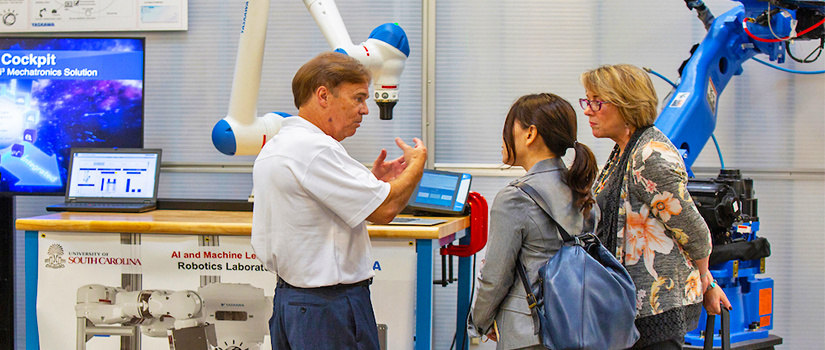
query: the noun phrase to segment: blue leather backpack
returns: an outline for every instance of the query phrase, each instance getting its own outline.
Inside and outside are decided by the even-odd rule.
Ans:
[[[572,237],[551,217],[551,222],[556,224],[564,242],[561,249],[539,269],[539,291],[535,293],[531,290],[524,267],[519,261],[518,272],[527,293],[527,300],[534,317],[538,317],[540,322],[540,336],[543,346],[549,349],[592,349],[597,350],[630,348],[639,338],[639,333],[635,326],[636,307],[635,286],[629,274],[619,261],[603,246],[594,233],[585,233]],[[531,187],[523,182],[516,185],[532,198],[549,216],[549,211],[543,198]]]

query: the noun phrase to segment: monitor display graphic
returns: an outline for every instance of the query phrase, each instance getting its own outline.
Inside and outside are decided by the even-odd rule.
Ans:
[[[432,175],[422,177],[417,195],[416,202],[421,203],[447,207],[451,207],[455,198],[455,190],[459,181],[459,175],[447,174],[430,174]]]
[[[159,157],[159,153],[76,153],[73,160],[68,195],[70,197],[109,198],[154,198],[156,173]]]
[[[4,37],[0,37],[0,194],[65,194],[68,163],[71,147],[143,148],[143,88],[145,39],[139,38]]]
[[[460,214],[464,211],[471,184],[472,176],[467,173],[460,173],[425,169],[422,176],[407,205],[414,210],[425,212],[431,212],[455,215]]]

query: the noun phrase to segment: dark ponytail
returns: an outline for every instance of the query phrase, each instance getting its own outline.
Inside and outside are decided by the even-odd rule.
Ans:
[[[567,174],[566,182],[573,192],[575,207],[579,208],[587,218],[595,202],[591,191],[592,185],[597,175],[598,167],[593,153],[587,146],[576,141],[577,129],[576,113],[570,103],[555,94],[544,93],[521,96],[512,106],[507,116],[503,130],[503,138],[510,166],[515,163],[516,157],[513,136],[513,126],[517,122],[524,128],[534,125],[548,149],[557,157],[564,157],[568,148],[574,148],[576,154],[572,165]]]
[[[583,212],[585,217],[589,216],[590,211],[595,203],[595,200],[592,193],[592,186],[598,171],[598,167],[594,155],[587,145],[574,141],[575,158],[567,174],[567,183],[573,192],[575,200],[574,204]]]

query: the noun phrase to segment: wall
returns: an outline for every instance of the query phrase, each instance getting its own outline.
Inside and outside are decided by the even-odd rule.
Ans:
[[[475,174],[473,189],[492,202],[498,190],[517,177],[518,171],[499,171],[502,121],[512,102],[520,95],[549,90],[573,102],[585,94],[577,78],[584,70],[608,63],[629,63],[653,69],[675,80],[677,67],[688,57],[690,47],[704,38],[704,28],[682,1],[643,0],[630,2],[596,0],[496,1],[452,0],[435,2],[435,87],[434,145],[430,152],[438,169],[467,169]],[[765,276],[775,278],[775,334],[783,336],[787,348],[819,348],[825,339],[819,319],[825,312],[825,276],[822,272],[825,189],[825,83],[822,76],[800,76],[779,72],[751,61],[744,64],[744,74],[733,79],[720,97],[716,134],[729,168],[739,168],[754,180],[762,224],[760,235],[770,239],[773,249]],[[146,37],[146,147],[164,148],[160,198],[245,199],[251,191],[251,156],[227,157],[215,150],[210,139],[212,125],[226,115],[244,2],[190,0],[188,32],[103,33]],[[393,156],[401,155],[392,141],[396,135],[408,140],[422,134],[422,65],[422,2],[406,0],[373,1],[353,0],[337,2],[354,42],[362,42],[373,28],[385,22],[398,22],[409,35],[411,50],[401,81],[401,98],[392,121],[378,121],[377,106],[369,102],[371,112],[356,135],[343,142],[355,158],[369,165],[383,147]],[[329,47],[301,1],[272,3],[258,108],[260,115],[269,111],[295,112],[289,87],[293,73],[305,61]],[[436,310],[434,323],[435,349],[449,349],[453,334],[454,286],[435,289]],[[17,197],[17,218],[45,214],[44,206],[61,201],[63,197]],[[579,107],[579,140],[593,147],[599,163],[603,163],[613,143],[593,138]],[[694,165],[698,177],[715,176],[720,162],[709,144]],[[17,290],[22,292],[22,232],[16,236]],[[725,0],[705,2],[717,16],[738,3]],[[811,65],[784,64],[791,69],[825,70],[825,58]],[[24,324],[24,295],[18,291],[16,324]],[[661,99],[671,87],[656,77],[652,78]],[[21,350],[25,335],[18,327],[15,344]],[[440,259],[436,258],[434,272],[440,275]],[[814,47],[801,43],[799,53]]]

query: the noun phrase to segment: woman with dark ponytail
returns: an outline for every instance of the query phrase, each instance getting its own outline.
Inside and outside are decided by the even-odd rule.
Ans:
[[[585,229],[592,229],[598,220],[598,212],[591,189],[597,174],[598,166],[591,150],[576,140],[577,130],[576,114],[571,104],[554,94],[542,93],[523,96],[514,103],[506,118],[503,129],[502,160],[505,164],[523,167],[528,173],[501,190],[496,196],[491,208],[489,234],[486,256],[479,275],[477,296],[469,322],[470,332],[488,337],[498,342],[497,349],[544,349],[540,342],[538,320],[533,318],[527,303],[525,289],[516,272],[519,260],[526,269],[528,282],[534,290],[538,290],[538,269],[561,248],[562,242],[558,228],[534,201],[515,185],[520,182],[530,185],[545,199],[555,221],[569,233],[578,233]],[[575,157],[569,171],[561,158],[570,149],[574,149]]]

